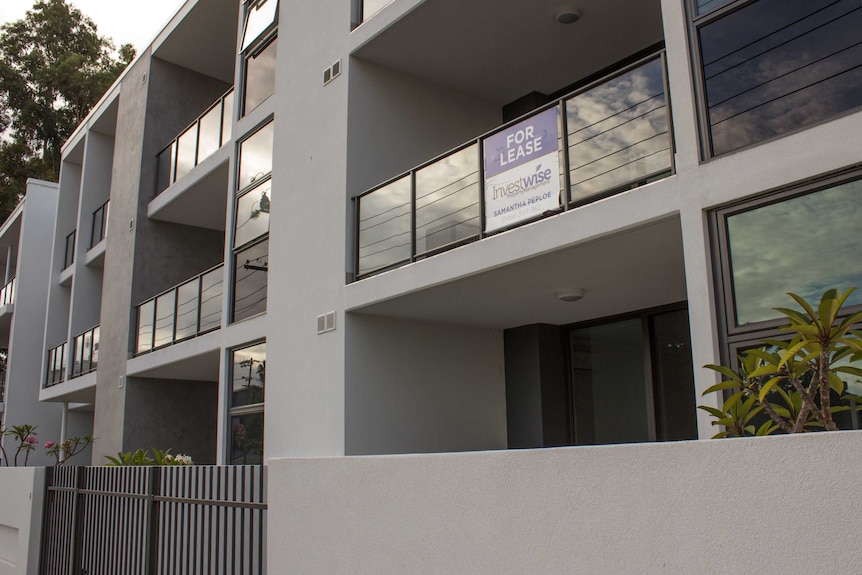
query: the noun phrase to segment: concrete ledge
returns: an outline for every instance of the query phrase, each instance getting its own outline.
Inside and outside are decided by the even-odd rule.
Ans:
[[[862,526],[862,507],[854,493],[862,473],[862,432],[836,432],[809,435],[711,441],[429,455],[269,460],[269,540],[268,563],[287,573],[412,573],[577,573],[590,574],[859,573],[862,568],[857,536]]]

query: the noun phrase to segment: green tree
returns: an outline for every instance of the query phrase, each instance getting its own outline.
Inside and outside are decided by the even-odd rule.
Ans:
[[[0,147],[0,221],[6,218],[25,192],[26,178],[33,177],[54,181],[58,178],[61,146],[135,55],[132,45],[122,45],[117,53],[110,39],[99,36],[94,22],[64,0],[37,0],[32,9],[20,20],[0,26],[0,132],[5,132]]]

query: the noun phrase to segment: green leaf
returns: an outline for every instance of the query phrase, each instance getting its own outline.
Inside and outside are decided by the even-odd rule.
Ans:
[[[760,377],[761,376],[775,374],[778,370],[778,366],[768,364],[766,365],[762,365],[753,371],[748,374],[750,378]]]
[[[704,410],[712,415],[717,418],[721,418],[726,416],[726,414],[718,409],[713,407],[701,405],[702,406],[698,406],[698,409]]]
[[[731,389],[735,389],[740,387],[739,383],[735,381],[721,381],[723,382],[714,385],[708,388],[703,392],[702,396],[719,391]]]
[[[724,412],[728,412],[738,403],[745,393],[744,391],[740,391],[731,395],[724,403],[722,408]]]
[[[845,385],[843,381],[834,373],[829,373],[829,384],[830,388],[836,392],[839,396],[843,394]]]
[[[862,368],[851,366],[843,365],[841,366],[837,366],[832,368],[833,372],[847,373],[848,374],[862,377]]]
[[[759,394],[759,401],[763,401],[767,394],[781,381],[782,377],[775,377],[771,379],[764,385],[762,387]]]
[[[723,366],[711,364],[704,365],[704,367],[718,372],[730,379],[737,381],[741,381],[740,376],[735,372],[729,368]]]
[[[807,343],[803,340],[790,347],[780,354],[781,359],[777,367],[783,367],[788,361],[793,359],[797,354],[799,352],[805,347]]]

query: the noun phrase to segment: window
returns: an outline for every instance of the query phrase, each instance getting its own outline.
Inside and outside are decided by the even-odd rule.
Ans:
[[[261,48],[247,57],[245,61],[244,88],[243,92],[244,96],[242,114],[246,114],[255,108],[274,92],[275,84],[276,57],[277,49],[277,38],[274,38]]]
[[[862,8],[857,0],[759,0],[752,2],[737,0],[738,9],[716,11],[698,19],[695,25],[699,52],[697,58],[701,67],[704,103],[703,111],[707,145],[711,155],[719,155],[822,122],[842,113],[862,106],[862,45],[859,41],[859,31],[862,27]],[[700,14],[729,2],[725,0],[697,1],[694,13]]]
[[[258,182],[270,174],[272,170],[273,125],[271,121],[246,139],[240,144],[239,157],[239,177],[237,189],[241,191]]]
[[[241,246],[269,232],[269,220],[271,193],[271,179],[266,181],[253,188],[238,198],[237,203],[235,238],[235,246]]]
[[[268,247],[268,239],[236,253],[235,258],[235,281],[233,307],[233,322],[239,321],[267,311]]]
[[[815,302],[829,288],[846,289],[853,286],[862,288],[862,237],[857,233],[862,219],[862,179],[807,190],[771,196],[720,212],[718,225],[724,272],[728,330],[732,333],[755,329],[764,322],[779,321],[782,316],[772,309],[777,306],[789,307],[792,303],[785,294],[790,291]],[[862,305],[862,292],[856,291],[850,297],[845,305]]]
[[[240,51],[243,52],[259,37],[269,28],[277,22],[277,16],[278,0],[259,0],[249,4],[247,11]]]
[[[265,392],[266,342],[232,351],[229,422],[230,464],[263,464],[264,436],[263,432]]]

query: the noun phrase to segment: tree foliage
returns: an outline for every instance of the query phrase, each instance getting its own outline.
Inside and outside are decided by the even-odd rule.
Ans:
[[[0,221],[6,217],[24,193],[27,177],[34,177],[55,182],[58,178],[61,146],[135,55],[132,45],[122,45],[117,53],[110,39],[99,36],[94,22],[64,0],[38,0],[23,19],[0,26],[0,132],[5,132],[0,148]]]
[[[720,409],[707,406],[699,407],[714,416],[713,424],[725,428],[714,437],[765,435],[777,432],[792,433],[821,430],[838,430],[832,414],[850,409],[847,405],[833,405],[832,395],[842,400],[852,400],[851,405],[860,405],[862,397],[853,396],[840,376],[862,378],[862,369],[855,365],[862,361],[862,332],[851,329],[862,320],[862,311],[842,317],[842,307],[855,287],[843,293],[830,289],[823,294],[816,308],[796,294],[788,294],[801,309],[774,308],[788,318],[789,324],[780,328],[791,336],[789,340],[765,339],[762,347],[745,351],[739,358],[739,368],[735,371],[725,366],[705,365],[724,376],[723,381],[707,389],[704,395],[716,392],[730,393]],[[768,418],[758,417],[764,413]]]

